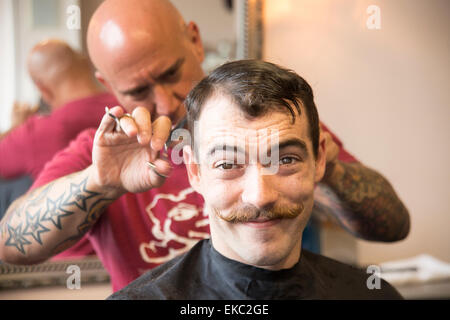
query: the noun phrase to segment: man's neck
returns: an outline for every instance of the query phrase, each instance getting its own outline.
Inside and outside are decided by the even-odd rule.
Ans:
[[[73,82],[61,85],[58,91],[58,97],[60,97],[56,102],[53,110],[57,109],[62,106],[72,101],[73,101],[89,97],[106,91],[96,84],[92,82],[85,82],[81,81],[75,85]]]

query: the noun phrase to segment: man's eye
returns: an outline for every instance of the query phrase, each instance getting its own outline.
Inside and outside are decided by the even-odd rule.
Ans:
[[[142,88],[137,88],[128,94],[134,98],[139,98],[143,96],[147,93],[148,89],[148,87],[140,87]]]
[[[176,75],[178,71],[178,69],[171,69],[173,70],[169,70],[166,75],[167,77],[171,77]]]
[[[164,75],[161,76],[159,80],[164,81],[170,81],[174,79],[178,74],[178,68],[167,71]]]
[[[228,170],[235,169],[237,167],[234,163],[228,162],[222,162],[224,163],[220,163],[215,166],[215,168],[223,170]]]
[[[299,159],[292,157],[284,157],[280,159],[280,164],[282,165],[286,165],[293,164],[299,161]]]

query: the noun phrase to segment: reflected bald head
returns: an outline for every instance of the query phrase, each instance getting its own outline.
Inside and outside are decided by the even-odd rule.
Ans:
[[[129,59],[131,55],[137,51],[151,54],[152,50],[159,45],[164,45],[167,40],[181,40],[180,36],[183,34],[185,25],[182,17],[175,7],[167,0],[106,0],[100,6],[94,14],[89,24],[87,40],[89,54],[94,64],[105,77],[109,73],[113,73],[112,66],[118,62]]]
[[[75,51],[66,43],[62,41],[54,39],[50,39],[41,42],[34,46],[28,55],[27,64],[29,73],[37,87],[42,97],[52,109],[58,108],[68,102],[86,97],[97,93],[103,91],[98,85],[94,77],[89,61],[87,57]]]
[[[29,72],[34,82],[51,87],[55,86],[69,78],[82,73],[90,74],[90,67],[87,59],[80,54],[76,52],[66,43],[62,41],[54,39],[50,39],[41,42],[33,47],[29,54],[27,62]]]

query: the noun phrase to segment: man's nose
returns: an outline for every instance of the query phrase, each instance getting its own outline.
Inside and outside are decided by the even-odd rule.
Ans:
[[[161,85],[156,85],[153,89],[155,108],[157,115],[162,115],[170,117],[175,113],[180,102],[176,100],[170,87]]]
[[[255,164],[256,165],[250,165],[247,169],[244,178],[244,189],[242,195],[242,199],[243,203],[248,203],[260,208],[270,207],[274,205],[278,197],[278,192],[276,186],[275,175],[268,175],[264,174],[263,168],[259,165]]]

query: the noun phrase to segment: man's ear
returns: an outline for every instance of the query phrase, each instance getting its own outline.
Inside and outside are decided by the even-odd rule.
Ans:
[[[49,105],[52,110],[55,106],[53,106],[54,96],[53,92],[46,86],[39,82],[36,82],[35,84],[39,91],[44,102],[48,104]]]
[[[325,172],[326,166],[326,143],[325,138],[321,130],[319,137],[319,140],[318,151],[315,163],[315,182],[318,183],[323,177]]]
[[[108,89],[109,92],[113,93],[112,89],[109,83],[103,76],[99,71],[95,71],[95,76],[98,81],[104,86]]]
[[[192,149],[191,146],[187,145],[183,147],[183,157],[186,168],[188,175],[189,181],[192,187],[197,193],[201,193],[200,186],[201,188],[200,179],[200,169],[199,165],[196,160]]]
[[[204,50],[198,26],[193,22],[191,20],[186,27],[187,36],[190,43],[194,48],[194,52],[201,63],[204,59]]]

